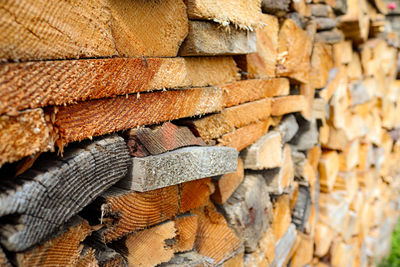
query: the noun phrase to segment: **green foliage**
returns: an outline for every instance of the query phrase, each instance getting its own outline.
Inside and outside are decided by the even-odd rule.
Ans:
[[[400,223],[398,223],[392,236],[392,246],[390,255],[384,260],[379,264],[379,267],[399,267],[400,265]]]

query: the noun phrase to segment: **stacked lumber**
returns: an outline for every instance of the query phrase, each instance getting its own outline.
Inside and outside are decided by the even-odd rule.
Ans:
[[[374,266],[389,253],[391,235],[400,215],[399,191],[400,187],[400,118],[400,83],[396,66],[400,43],[384,16],[388,11],[384,2],[361,0],[250,0],[219,1],[211,0],[131,0],[59,1],[5,0],[0,13],[0,266],[287,266]]]

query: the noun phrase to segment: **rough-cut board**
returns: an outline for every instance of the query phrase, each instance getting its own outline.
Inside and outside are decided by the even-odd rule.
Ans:
[[[284,115],[290,113],[298,112],[302,111],[307,104],[306,101],[305,97],[302,95],[291,95],[289,96],[285,96],[272,98],[272,102],[271,115],[274,116],[279,116]]]
[[[16,261],[19,266],[38,266],[36,267],[45,266],[43,267],[52,266],[74,266],[77,262],[83,247],[79,245],[92,231],[87,221],[78,218],[74,218],[69,227],[65,226],[66,231],[57,237],[49,240],[43,244],[37,246],[32,249],[25,252],[16,254]]]
[[[284,78],[273,78],[269,79],[263,79],[245,80],[234,83],[228,84],[221,86],[222,91],[223,95],[223,107],[229,107],[241,104],[247,102],[254,101],[263,98],[277,96],[281,96],[288,95],[290,91],[289,80]]]
[[[212,20],[219,23],[223,26],[227,26],[231,24],[242,29],[254,31],[260,24],[259,17],[261,13],[261,0],[251,0],[247,1],[243,0],[224,0],[221,2],[216,2],[212,0],[185,0],[186,5],[189,18],[197,20]]]
[[[191,87],[200,87],[234,82],[239,78],[234,60],[229,57],[205,57],[203,58],[126,58],[102,59],[51,61],[45,61],[21,63],[7,63],[0,65],[0,114],[5,112],[12,113],[13,111],[50,105],[61,105],[91,99],[95,99],[146,91],[159,90],[166,88]]]
[[[220,145],[227,146],[235,148],[239,151],[252,144],[257,141],[260,137],[266,133],[271,123],[270,119],[251,124],[243,127],[231,132],[224,135],[218,140]]]
[[[248,31],[236,29],[233,27],[226,28],[214,22],[198,21],[189,21],[189,33],[185,40],[181,46],[179,52],[179,56],[201,56],[246,54],[256,52],[256,33]]]
[[[246,252],[254,252],[256,249],[259,241],[270,224],[272,217],[272,205],[270,201],[266,185],[262,177],[254,175],[246,175],[243,182],[234,193],[222,207],[226,216],[228,222],[239,234],[241,239],[243,240]]]
[[[55,116],[54,126],[58,129],[61,138],[60,143],[64,144],[98,135],[103,135],[108,133],[135,127],[191,116],[218,111],[222,110],[222,93],[220,88],[199,88],[197,89],[180,90],[174,91],[156,92],[139,95],[120,96],[115,98],[104,99],[88,101],[66,106],[62,106],[51,109],[47,112]]]
[[[315,42],[313,48],[311,60],[311,64],[310,81],[311,86],[315,88],[324,88],[328,80],[330,70],[333,66],[332,53],[332,46],[324,43],[319,42]]]
[[[20,159],[26,156],[32,155],[38,152],[42,152],[47,151],[53,148],[53,141],[50,134],[50,130],[46,123],[42,109],[34,109],[32,110],[27,110],[22,112],[18,112],[16,116],[12,116],[4,115],[0,116],[0,166],[7,162],[12,162]]]
[[[218,177],[213,181],[215,185],[215,191],[212,195],[211,197],[214,202],[218,204],[224,204],[235,191],[239,185],[240,185],[244,178],[244,171],[243,162],[241,158],[239,156],[237,167],[237,172],[225,174],[219,177]]]
[[[186,182],[179,185],[180,198],[179,209],[179,213],[184,213],[197,208],[205,206],[209,202],[210,196],[214,192],[214,187],[211,183],[211,177],[202,179]]]
[[[268,119],[270,115],[271,107],[271,99],[268,98],[263,99],[223,109],[220,113],[211,115],[192,121],[188,121],[189,124],[196,129],[196,131],[206,142],[219,137],[238,128],[243,127],[249,124]]]
[[[240,249],[242,242],[236,235],[234,231],[229,227],[224,217],[210,204],[210,205],[192,212],[198,216],[198,229],[195,244],[195,248],[198,253],[204,256],[211,258],[214,266],[230,258],[236,251]]]
[[[152,267],[164,262],[168,262],[174,255],[173,245],[168,242],[176,237],[176,231],[174,222],[170,221],[167,222],[128,236],[112,246],[125,257],[129,266]]]
[[[197,216],[195,215],[188,215],[186,216],[182,216],[176,219],[175,221],[176,237],[175,236],[176,243],[173,248],[175,252],[183,252],[192,250],[195,241],[198,224]]]
[[[120,238],[129,233],[131,233],[170,219],[178,213],[179,207],[179,193],[177,185],[163,188],[143,193],[118,189],[114,187],[110,189],[101,196],[102,206],[101,204],[102,216],[101,220],[105,223],[105,229],[102,233],[102,238],[106,243]]]
[[[295,22],[290,19],[286,19],[280,29],[279,35],[278,56],[278,63],[276,72],[278,76],[285,76],[303,83],[309,83],[309,77],[311,46],[311,42],[309,37],[306,32],[296,25]]]
[[[0,181],[0,185],[3,189],[0,195],[0,216],[16,216],[18,220],[16,224],[10,222],[1,225],[1,242],[3,246],[12,251],[18,251],[23,250],[48,238],[61,225],[95,199],[98,195],[127,174],[130,158],[124,140],[120,137],[113,136],[102,138],[94,142],[77,144],[65,151],[63,157],[57,157],[53,155],[44,156],[36,161],[33,167],[21,175],[15,178],[5,178]],[[10,184],[10,179],[15,182]]]
[[[269,132],[256,141],[255,143],[248,147],[242,152],[242,156],[244,161],[244,168],[246,169],[259,170],[279,167],[281,166],[282,148],[282,139],[280,133],[276,131],[269,131]]]
[[[160,2],[155,0],[148,1],[98,0],[89,2],[43,1],[22,0],[24,1],[7,1],[2,5],[0,27],[0,60],[35,60],[89,57],[132,56],[141,57],[141,55],[171,57],[176,56],[180,45],[188,32],[187,23],[186,8],[183,1],[168,0]]]
[[[186,127],[181,126],[181,127],[175,125],[170,122],[167,122],[159,126],[153,128],[146,127],[135,129],[131,129],[127,134],[128,139],[127,143],[131,156],[144,156],[161,154],[178,148],[197,145],[201,146],[205,145],[204,141],[199,137],[195,137],[191,131]]]
[[[142,192],[177,184],[189,181],[223,174],[236,171],[238,154],[235,149],[226,147],[186,147],[158,155],[132,159],[132,167],[127,176],[118,185],[124,188]]]

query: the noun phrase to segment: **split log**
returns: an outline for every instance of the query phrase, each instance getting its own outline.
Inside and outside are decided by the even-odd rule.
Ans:
[[[127,143],[131,156],[136,157],[141,157],[160,154],[183,147],[196,145],[203,146],[205,145],[204,141],[199,137],[195,137],[191,131],[187,127],[179,126],[181,127],[175,125],[170,122],[166,122],[160,126],[153,128],[147,127],[129,130],[127,134],[128,139]]]
[[[75,216],[69,223],[63,226],[63,233],[58,236],[47,241],[43,244],[39,245],[28,251],[16,254],[15,257],[18,266],[74,266],[77,262],[83,247],[80,243],[89,235],[91,234],[92,230],[87,221],[81,219]]]
[[[192,212],[198,216],[198,222],[199,224],[195,244],[195,248],[198,253],[202,255],[210,258],[213,260],[213,264],[216,265],[228,259],[241,248],[242,242],[228,225],[224,217],[216,211],[215,207],[210,204],[210,205]]]
[[[240,57],[237,61],[240,69],[245,72],[246,76],[249,78],[261,78],[272,77],[276,76],[275,73],[277,61],[278,39],[279,24],[277,18],[270,15],[262,14],[260,19],[265,26],[257,29],[256,33],[257,37],[256,49],[256,53],[255,53]]]
[[[118,241],[117,243],[113,243],[113,247],[125,257],[129,266],[137,266],[150,267],[168,261],[173,258],[174,254],[173,244],[170,241],[176,237],[174,222],[170,221],[164,223],[128,236],[122,240]]]
[[[299,124],[299,130],[290,142],[291,149],[296,151],[303,151],[308,150],[314,147],[318,142],[318,136],[317,123],[315,119],[310,120],[312,121],[304,121],[304,120],[300,123]]]
[[[244,168],[247,169],[257,170],[268,169],[279,167],[281,167],[282,151],[282,139],[280,133],[275,131],[270,131],[259,139],[253,144],[245,149],[242,153],[242,157],[244,161]]]
[[[204,141],[208,142],[236,129],[260,121],[266,120],[269,118],[271,111],[271,99],[269,98],[259,100],[223,109],[220,114],[214,114],[195,120],[189,121],[185,121],[185,125],[188,125],[196,130],[196,132]]]
[[[50,129],[46,123],[43,110],[41,109],[34,109],[21,112],[17,112],[17,116],[12,116],[4,115],[0,116],[0,166],[7,162],[14,162],[26,156],[32,155],[36,153],[43,152],[53,149],[54,142],[50,133]]]
[[[333,67],[332,54],[332,46],[324,43],[319,42],[315,42],[313,48],[311,59],[311,63],[310,82],[312,87],[317,88],[324,88],[327,83],[330,69]]]
[[[336,151],[331,151],[327,152],[323,152],[319,161],[320,182],[321,192],[331,192],[333,189],[337,175],[339,171],[339,159],[338,155]]]
[[[244,262],[244,251],[238,253],[229,259],[225,261],[222,265],[222,267],[239,267],[243,266]]]
[[[102,1],[97,1],[90,3],[74,3],[53,1],[46,4],[28,0],[17,2],[7,1],[1,15],[2,19],[1,53],[0,57],[4,60],[10,59],[15,61],[26,60],[60,59],[86,57],[108,57],[116,55],[130,57],[152,56],[171,57],[176,56],[180,45],[188,32],[187,23],[186,8],[183,1],[175,1],[171,0],[160,3],[156,1],[142,1],[129,3],[120,0]]]
[[[292,2],[291,4],[291,8],[295,11],[300,15],[303,17],[311,17],[311,10],[309,5],[307,5],[306,0],[299,0],[295,2]]]
[[[244,260],[243,258],[244,264],[243,266],[250,267],[265,266],[269,266],[269,262],[268,261],[265,257],[261,250],[258,248],[255,252],[249,253],[244,254]]]
[[[350,41],[342,41],[344,42],[337,43],[333,45],[333,58],[335,65],[335,67],[338,67],[343,64],[349,64],[352,60],[353,51],[352,48],[352,42]],[[350,68],[349,66],[348,69]]]
[[[362,78],[362,69],[360,57],[359,53],[353,52],[352,59],[349,63],[347,69],[348,69],[348,73],[347,74],[350,81],[357,81]]]
[[[321,31],[315,34],[315,39],[313,39],[317,42],[323,42],[329,44],[333,44],[341,42],[344,40],[344,36],[342,31],[338,30],[335,28],[336,29],[325,31]]]
[[[286,143],[290,141],[295,135],[297,132],[299,128],[299,126],[294,116],[295,115],[289,115],[285,117],[284,117],[278,125],[278,126],[275,127],[275,130],[280,132],[280,134],[282,137],[282,143]]]
[[[340,92],[346,91],[348,84],[347,73],[347,69],[345,66],[341,66],[339,69],[335,68],[330,71],[327,85],[324,89],[320,91],[320,97],[326,101],[324,102],[329,102],[335,91],[342,91]]]
[[[187,6],[188,18],[196,20],[212,20],[218,22],[223,26],[227,26],[231,23],[240,29],[251,30],[251,31],[260,25],[259,22],[260,9],[261,1],[259,0],[243,1],[245,0],[225,1],[222,5],[209,0],[185,0]]]
[[[290,252],[292,247],[293,246],[295,242],[297,237],[297,233],[293,224],[290,224],[289,228],[279,241],[277,243],[275,249],[275,255],[276,255],[275,259],[270,266],[273,267],[280,267],[284,266],[286,259]]]
[[[205,206],[209,202],[210,196],[214,191],[214,187],[211,183],[211,179],[209,178],[202,179],[186,182],[179,185],[180,196],[179,209],[179,213],[184,213],[188,211],[193,210],[197,208]],[[227,175],[229,174],[224,174]]]
[[[260,137],[266,133],[271,123],[270,119],[259,122],[251,124],[224,135],[218,140],[220,145],[237,148],[238,152],[257,141]]]
[[[346,244],[346,243],[336,240],[333,243],[331,251],[331,262],[332,266],[336,266],[341,267],[348,266],[349,262],[354,262],[353,251],[353,246],[350,244]]]
[[[317,24],[317,30],[329,30],[334,28],[337,26],[337,22],[335,18],[330,18],[316,17],[318,18],[314,18]]]
[[[197,253],[198,252],[192,251],[188,252],[179,254],[175,254],[174,258],[173,258],[167,263],[163,263],[159,266],[162,267],[178,267],[183,266],[190,267],[207,266],[211,266],[214,262],[214,260],[210,258]]]
[[[292,223],[296,224],[296,229],[299,231],[304,231],[304,228],[309,218],[311,210],[311,198],[310,189],[304,185],[300,185],[298,191],[297,200],[292,212]]]
[[[218,24],[213,22],[195,21],[189,21],[189,31],[188,35],[180,48],[179,53],[180,56],[203,56],[226,55],[247,54],[256,52],[256,33],[244,30],[239,30],[232,27],[227,28],[227,29]]]
[[[276,14],[281,15],[289,11],[289,4],[292,2],[289,0],[263,0],[262,3],[262,8],[263,12],[267,13],[271,13],[273,14],[278,13]]]
[[[298,233],[301,239],[300,243],[297,248],[291,260],[290,266],[295,267],[302,267],[308,265],[306,264],[310,264],[313,258],[314,244],[313,239],[309,236],[299,233]]]
[[[291,224],[291,219],[290,206],[289,202],[290,200],[288,195],[286,194],[282,194],[284,195],[279,196],[274,204],[273,213],[272,225],[271,227],[275,236],[276,240],[278,240],[282,239],[287,232],[291,227],[295,228],[295,224]],[[275,249],[275,253],[277,257],[280,254],[278,254]],[[280,260],[279,257],[278,260]]]
[[[294,79],[299,82],[308,83],[309,79],[309,76],[311,45],[310,39],[305,31],[299,28],[292,20],[288,19],[283,22],[283,24],[280,29],[279,35],[278,58],[277,68],[276,72],[278,76],[285,76]]]
[[[359,141],[360,140],[356,139],[341,153],[339,155],[339,162],[340,166],[339,167],[340,171],[350,171],[354,169],[357,165],[359,162]]]
[[[71,105],[52,108],[48,112],[51,116],[55,116],[54,125],[57,129],[60,135],[59,145],[63,145],[73,141],[83,140],[92,136],[103,135],[108,133],[135,127],[143,125],[147,125],[170,120],[218,111],[222,110],[222,93],[220,88],[198,88],[194,89],[148,93],[140,95],[121,96],[114,98],[102,99],[83,102]],[[175,108],[178,104],[180,108]]]
[[[11,180],[18,183],[10,183],[8,178],[1,180],[3,190],[0,196],[0,215],[4,218],[16,218],[1,225],[1,242],[3,246],[12,251],[21,251],[50,237],[53,232],[57,230],[59,226],[81,210],[109,187],[127,174],[130,157],[124,141],[121,137],[113,136],[103,138],[91,143],[77,144],[65,151],[63,157],[57,157],[53,155],[45,155],[36,161],[35,165],[30,170]]]
[[[193,215],[185,215],[187,216],[182,216],[177,218],[175,221],[176,237],[175,236],[176,242],[173,247],[175,252],[183,252],[192,250],[193,248],[196,236],[196,232],[198,227],[198,223],[197,216]]]
[[[335,191],[329,194],[325,194],[321,193],[319,196],[319,221],[323,222],[339,233],[344,233],[344,229],[346,225],[346,219],[348,212],[349,208],[349,204],[346,200],[346,192],[339,191]]]
[[[231,57],[223,57],[213,58],[206,57],[202,58],[129,58],[45,61],[21,63],[5,63],[0,66],[0,114],[6,112],[11,114],[17,110],[23,110],[29,108],[43,107],[49,105],[63,105],[91,99],[95,99],[146,91],[159,90],[167,88],[190,87],[216,85],[233,82],[239,79],[235,63]],[[112,75],[108,73],[111,69]]]
[[[328,17],[332,15],[333,15],[332,8],[331,6],[323,4],[309,4],[312,16],[319,17]]]
[[[272,207],[264,180],[260,176],[252,175],[246,175],[243,182],[229,199],[223,204],[222,208],[229,224],[233,227],[240,236],[239,237],[243,240],[246,253],[247,252],[254,252],[256,249],[259,241],[262,237],[265,230],[269,227],[272,216]]]
[[[356,42],[361,42],[365,41],[368,37],[369,29],[369,20],[367,6],[367,1],[363,0],[347,0],[348,11],[345,15],[340,17],[340,27],[343,31],[347,39],[351,39]]]
[[[132,158],[132,167],[129,171],[127,176],[118,183],[118,186],[125,189],[143,192],[202,178],[219,175],[236,171],[238,154],[236,150],[232,148],[222,147],[187,147],[157,155],[144,157],[142,158]]]
[[[273,232],[272,228],[270,227],[265,231],[264,235],[261,239],[259,243],[260,248],[268,262],[271,263],[274,261],[275,257],[275,249],[276,239]]]
[[[308,105],[306,103],[305,97],[302,95],[290,95],[288,96],[276,97],[272,99],[272,103],[271,114],[273,116],[279,116],[291,113],[303,111],[304,107],[304,106]]]
[[[313,106],[313,104],[315,96],[315,89],[310,83],[308,84],[301,84],[300,87],[300,95],[304,96],[304,106],[301,112],[301,115],[307,120],[311,120],[313,111],[312,112]]]
[[[315,238],[314,236],[315,249],[314,254],[319,257],[322,257],[328,253],[330,247],[334,237],[335,237],[335,233],[333,229],[332,229],[327,225],[321,222],[317,222],[315,230]]]
[[[233,173],[228,173],[221,176],[212,181],[214,182],[216,188],[214,193],[210,196],[215,203],[220,204],[224,204],[230,197],[235,191],[237,188],[242,182],[244,178],[244,168],[242,159],[239,156],[237,167],[237,171]]]

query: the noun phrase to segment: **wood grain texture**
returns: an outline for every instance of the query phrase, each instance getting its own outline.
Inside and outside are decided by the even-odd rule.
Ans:
[[[91,59],[83,60],[47,61],[20,63],[7,63],[0,65],[0,115],[6,112],[11,114],[17,110],[21,110],[52,105],[64,105],[86,100],[110,97],[145,91],[160,90],[166,88],[199,87],[235,82],[239,77],[235,63],[231,57],[223,57],[213,58],[205,57],[203,58],[149,58],[145,60],[141,58]]]
[[[95,250],[89,247],[84,247],[82,250],[81,254],[78,259],[75,266],[78,267],[89,267],[87,266],[94,267],[99,267],[98,261],[97,260],[95,256]]]
[[[231,1],[227,0],[223,0],[223,2],[215,2],[212,0],[185,0],[187,7],[189,19],[212,20],[226,26],[232,23],[233,24],[241,29],[252,30],[259,26],[259,16],[261,13],[261,0],[252,0],[248,1],[238,0]]]
[[[258,100],[223,109],[221,113],[209,115],[196,120],[189,121],[192,127],[194,127],[202,139],[206,141],[206,142],[219,137],[238,128],[243,127],[249,124],[268,119],[271,111],[271,98],[266,98],[264,99]]]
[[[274,116],[279,116],[284,115],[289,113],[300,112],[303,110],[306,105],[306,101],[304,96],[302,95],[292,95],[288,96],[276,97],[272,99],[272,104],[271,115]]]
[[[277,69],[276,72],[278,76],[282,76],[289,77],[300,82],[305,83],[309,83],[309,75],[311,47],[311,42],[309,37],[306,32],[296,25],[295,22],[290,19],[286,19],[283,23],[280,29],[279,34],[278,59]]]
[[[213,22],[197,21],[189,21],[189,31],[188,35],[180,48],[179,53],[180,56],[201,56],[224,55],[228,55],[247,54],[256,52],[256,33],[249,31],[236,29],[233,27],[225,28],[218,24]]]
[[[80,219],[75,219],[70,227],[66,227],[66,231],[57,237],[53,238],[42,244],[37,246],[32,249],[25,252],[16,254],[16,261],[19,266],[45,266],[43,267],[52,266],[75,266],[77,263],[83,247],[80,243],[89,235],[91,234],[92,230],[87,221]]]
[[[124,190],[119,190],[115,186],[101,196],[104,202],[101,207],[102,213],[102,218],[106,227],[102,234],[102,238],[106,243],[120,238],[128,234],[170,219],[178,213],[179,205],[179,193],[177,185],[163,188],[143,193]]]
[[[311,59],[311,64],[310,83],[313,88],[322,88],[326,86],[328,79],[330,70],[333,66],[332,50],[332,46],[319,42],[315,42],[313,48]]]
[[[158,155],[132,159],[132,169],[130,169],[128,174],[118,185],[129,190],[133,190],[142,192],[164,187],[185,182],[236,171],[238,154],[235,149],[227,147],[186,147]]]
[[[44,113],[42,109],[34,109],[32,110],[28,110],[21,112],[17,112],[17,116],[12,116],[4,115],[0,116],[0,166],[7,162],[13,162],[27,156],[29,156],[39,152],[44,152],[53,148],[53,142],[50,130],[44,118]]]
[[[245,80],[221,86],[223,96],[224,108],[238,105],[243,103],[257,100],[268,97],[288,95],[290,91],[289,80],[282,78],[272,78],[268,79],[261,79]]]
[[[130,157],[124,141],[121,137],[114,136],[100,138],[96,141],[77,144],[67,149],[62,158],[51,154],[45,155],[37,160],[32,168],[15,178],[5,178],[0,181],[1,192],[0,197],[0,216],[7,218],[16,218],[0,225],[1,233],[0,243],[10,251],[20,251],[28,248],[48,238],[65,222],[80,211],[100,194],[127,174]]]
[[[196,215],[190,215],[186,216],[183,216],[179,217],[175,220],[176,238],[175,236],[176,242],[174,249],[175,253],[179,252],[183,252],[192,250],[194,245],[198,224],[198,220]]]
[[[224,135],[219,139],[218,138],[219,145],[227,146],[235,148],[239,151],[252,144],[257,141],[260,137],[266,133],[271,123],[270,119],[251,124],[243,127],[231,132]]]
[[[179,213],[183,213],[205,206],[209,202],[210,196],[213,193],[214,189],[213,185],[211,183],[211,177],[202,179],[186,182],[179,185],[180,200],[179,205]]]
[[[270,225],[270,221],[272,220],[272,207],[266,185],[262,177],[251,175],[246,175],[243,182],[229,199],[223,204],[222,208],[229,224],[239,233],[239,237],[243,240],[246,253],[247,252],[253,252],[256,250],[259,240],[262,238],[263,234]]]
[[[66,144],[73,141],[82,140],[93,136],[102,135],[113,132],[143,125],[147,125],[170,120],[213,112],[218,111],[222,109],[222,93],[220,89],[216,88],[199,88],[194,89],[171,91],[148,93],[140,95],[119,96],[115,98],[95,100],[79,103],[72,105],[58,107],[48,110],[49,113],[55,115],[54,126],[58,129],[61,144]]]

